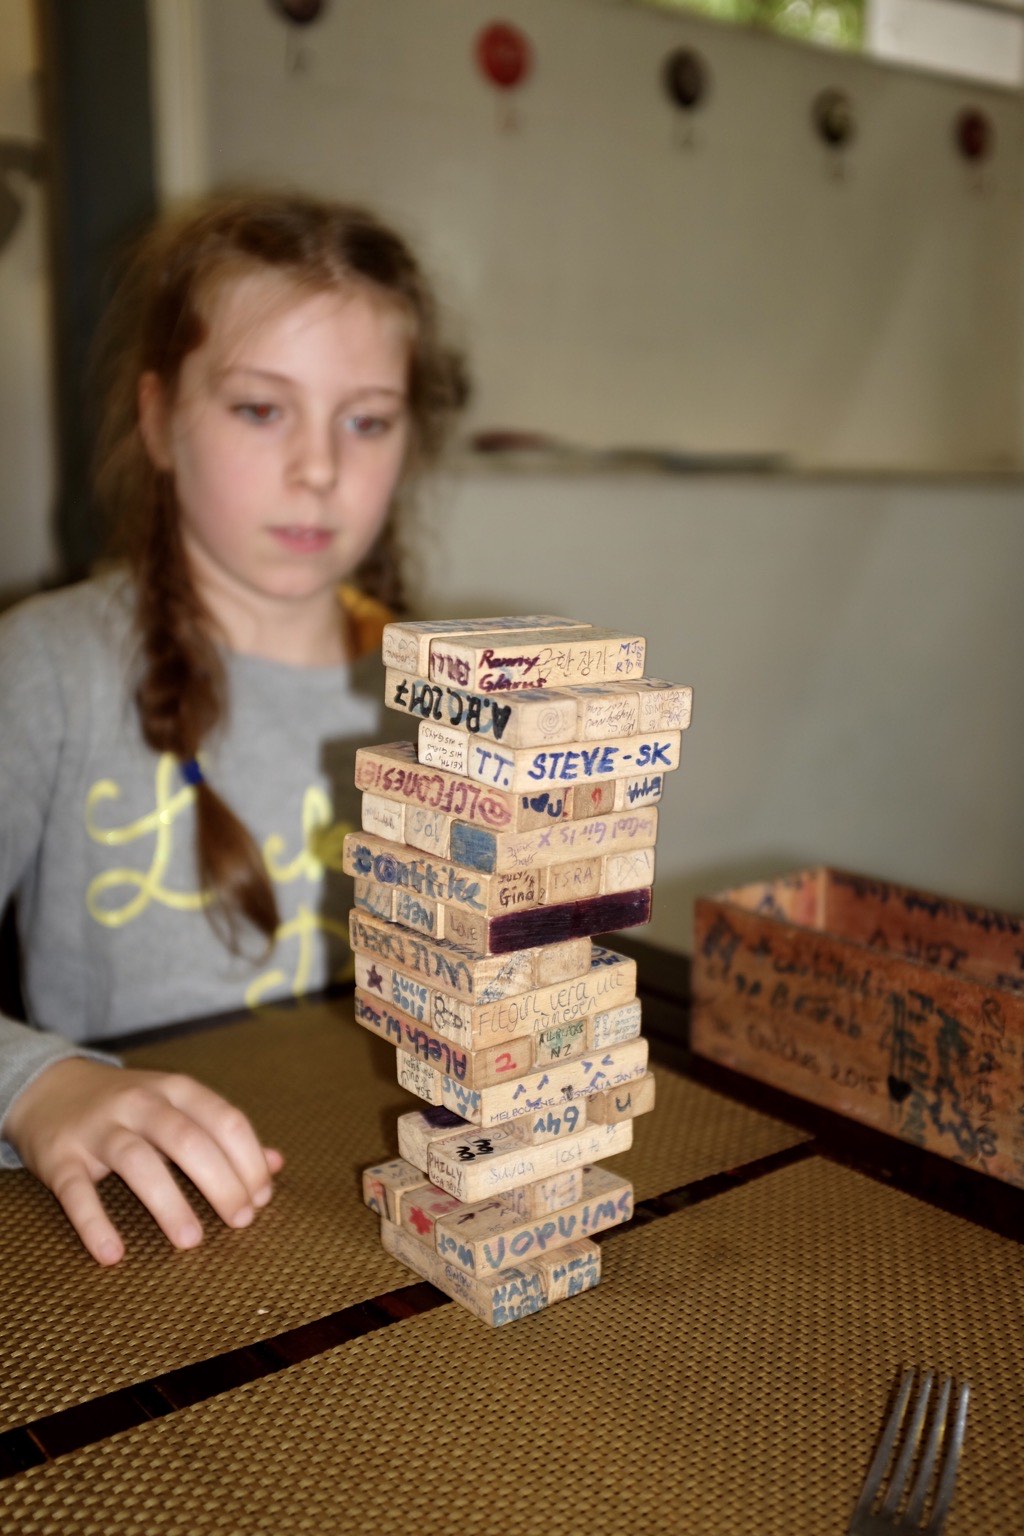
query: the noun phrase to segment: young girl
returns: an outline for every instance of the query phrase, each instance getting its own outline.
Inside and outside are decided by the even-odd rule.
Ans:
[[[140,251],[119,302],[135,330],[118,345],[101,440],[101,489],[128,531],[125,562],[91,582],[26,602],[0,625],[0,904],[15,895],[29,1027],[0,1017],[0,1164],[25,1164],[54,1192],[92,1257],[110,1265],[124,1252],[95,1187],[112,1170],[128,1183],[176,1247],[198,1244],[202,1231],[166,1166],[176,1162],[227,1224],[244,1227],[270,1198],[281,1154],[265,1147],[244,1115],[207,1088],[183,1076],[122,1069],[108,1056],[72,1044],[326,985],[344,960],[345,911],[329,888],[340,866],[337,802],[351,787],[354,744],[377,733],[379,692],[359,694],[360,609],[341,582],[361,569],[387,572],[395,496],[436,451],[453,402],[453,366],[439,343],[433,300],[403,241],[366,212],[295,195],[219,197],[155,232]]]

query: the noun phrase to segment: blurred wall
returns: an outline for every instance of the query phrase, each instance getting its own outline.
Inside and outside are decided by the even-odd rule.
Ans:
[[[163,121],[204,118],[203,177],[293,180],[372,201],[402,222],[422,245],[463,323],[478,382],[474,424],[531,427],[591,445],[646,443],[703,451],[752,450],[786,454],[802,465],[954,469],[1016,466],[1021,462],[1021,269],[1024,155],[1017,95],[796,44],[753,31],[605,0],[509,0],[499,15],[527,30],[535,51],[535,70],[520,90],[499,96],[472,64],[476,34],[499,14],[488,0],[333,0],[315,25],[289,30],[268,4],[243,0],[157,0],[156,11],[193,17],[202,90],[195,92],[193,67],[181,74],[196,101]],[[665,55],[684,43],[701,51],[711,76],[706,102],[688,116],[671,106],[659,83]],[[848,153],[829,151],[810,129],[812,101],[827,87],[846,91],[855,109],[856,137]],[[956,156],[952,125],[964,106],[982,105],[995,124],[997,156],[980,171]]]
[[[4,466],[0,494],[0,602],[34,587],[56,574],[56,559],[51,520],[54,485],[54,421],[51,388],[51,310],[47,236],[42,176],[28,169],[29,152],[41,146],[42,132],[37,72],[37,39],[32,23],[32,0],[0,0],[0,181],[7,236],[0,247],[0,465]]]

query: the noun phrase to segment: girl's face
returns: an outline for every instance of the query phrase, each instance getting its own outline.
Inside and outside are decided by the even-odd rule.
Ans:
[[[305,294],[275,274],[255,273],[228,284],[214,300],[206,340],[185,357],[174,399],[168,402],[155,375],[145,374],[140,384],[140,420],[147,447],[156,464],[173,474],[186,553],[201,593],[231,644],[245,650],[270,622],[333,612],[335,585],[358,565],[382,531],[405,458],[409,435],[408,401],[409,327],[400,311],[365,290]]]

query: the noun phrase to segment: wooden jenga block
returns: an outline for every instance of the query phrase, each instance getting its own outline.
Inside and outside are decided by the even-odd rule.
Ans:
[[[636,847],[653,846],[657,838],[658,810],[652,806],[609,815],[555,822],[551,826],[528,832],[498,832],[453,818],[450,827],[450,856],[452,861],[486,873],[509,871],[539,865],[551,865]]]
[[[363,879],[355,879],[353,887],[353,896],[355,907],[365,914],[383,921],[390,922],[394,920],[394,889],[382,886],[371,880]]]
[[[438,1253],[416,1243],[402,1229],[382,1220],[381,1231],[383,1246],[396,1258],[490,1325],[499,1326],[594,1288],[601,1279],[601,1251],[590,1239],[580,1238],[498,1272],[474,1276]]]
[[[491,788],[462,775],[419,765],[411,742],[398,742],[357,749],[354,780],[357,789],[405,804],[444,812],[470,825],[499,830],[516,829],[520,795]]]
[[[490,1128],[522,1115],[534,1115],[563,1103],[567,1097],[586,1096],[601,1089],[623,1085],[645,1073],[648,1053],[647,1040],[637,1039],[592,1053],[483,1088],[470,1088],[461,1081],[417,1059],[416,1066],[424,1072],[402,1074],[402,1061],[412,1059],[399,1052],[399,1081],[430,1104],[443,1104],[475,1125]]]
[[[617,787],[623,780],[606,780],[598,782],[574,785],[567,793],[571,795],[571,817],[576,820],[611,814],[617,807]]]
[[[558,788],[583,786],[624,778],[635,778],[639,772],[666,773],[679,767],[681,731],[573,742],[554,748],[506,748],[472,739],[466,754],[468,778],[503,793],[528,794],[542,787]]]
[[[548,986],[586,974],[590,968],[593,949],[593,945],[589,935],[560,941],[548,940],[528,951],[533,957],[534,987]]]
[[[424,1187],[402,1191],[399,1196],[399,1225],[430,1247],[436,1247],[435,1224],[438,1218],[461,1206],[461,1202],[445,1192],[428,1184]]]
[[[489,1326],[497,1327],[544,1309],[548,1304],[544,1271],[536,1267],[529,1269],[513,1269],[484,1281],[475,1281],[464,1271],[452,1265],[400,1227],[381,1220],[381,1239],[386,1251],[413,1272],[432,1284]]]
[[[427,1027],[357,987],[354,992],[353,1015],[355,1022],[384,1039],[399,1051],[434,1066],[460,1083],[465,1083],[472,1057],[446,1039],[433,1034]],[[443,1101],[430,1096],[427,1101],[437,1105]],[[399,1066],[400,1081],[403,1074]]]
[[[447,772],[466,775],[468,770],[470,737],[464,732],[429,721],[423,721],[418,728],[417,739],[417,757],[421,766],[439,768]]]
[[[436,989],[479,1002],[487,1002],[541,985],[544,980],[556,981],[581,974],[590,964],[590,940],[582,938],[519,950],[509,954],[477,957],[453,944],[422,937],[353,909],[349,921],[350,947],[355,953],[382,960],[424,980]]]
[[[575,937],[623,930],[646,923],[650,918],[652,892],[650,888],[623,891],[582,900],[529,908],[491,917],[474,914],[455,904],[431,903],[403,889],[394,893],[394,921],[427,934],[441,933],[449,942],[478,957],[503,955]],[[389,887],[379,887],[381,901],[387,904]]]
[[[659,772],[634,778],[618,779],[611,782],[614,793],[614,811],[622,812],[656,805],[663,797],[665,780],[664,775]]]
[[[546,1216],[576,1203],[583,1197],[583,1168],[574,1168],[549,1178],[540,1180],[500,1193],[490,1202],[483,1202],[469,1209],[499,1208],[523,1219]]]
[[[432,682],[449,682],[472,691],[503,694],[516,690],[629,679],[643,675],[646,646],[643,636],[589,626],[572,629],[538,628],[533,631],[447,634],[431,641],[428,676]]]
[[[679,729],[684,731],[690,727],[692,715],[692,687],[673,684],[660,679],[645,677],[636,680],[633,685],[638,689],[639,705],[639,730],[645,732]]]
[[[343,869],[358,881],[368,879],[383,885],[406,890],[426,899],[459,906],[471,913],[486,916],[541,904],[546,890],[546,870],[540,868],[488,875],[432,856],[407,846],[363,833],[348,833],[343,842]]]
[[[448,858],[450,851],[450,834],[453,818],[439,811],[410,804],[403,807],[404,831],[404,842],[414,848],[441,858]]]
[[[401,845],[405,840],[405,816],[407,807],[402,803],[378,795],[363,793],[361,797],[361,825],[364,833]]]
[[[356,879],[354,883],[354,901],[356,909],[368,916],[385,922],[396,923],[432,938],[446,938],[443,906],[410,890],[381,885],[371,879]]]
[[[636,995],[636,961],[594,944],[591,962],[583,975],[479,1005],[430,987],[421,977],[362,954],[355,954],[355,985],[381,1002],[387,1002],[467,1051],[500,1046],[510,1039],[549,1028],[557,1028],[623,1003]]]
[[[602,861],[600,890],[603,895],[610,895],[622,891],[653,886],[655,871],[655,851],[653,847],[628,850],[622,853],[606,855]]]
[[[607,1126],[630,1121],[637,1116],[653,1110],[655,1102],[655,1077],[649,1073],[622,1087],[606,1089],[592,1095],[587,1100],[588,1122]]]
[[[433,1231],[438,1254],[478,1278],[534,1259],[539,1253],[550,1252],[630,1220],[633,1213],[633,1188],[629,1181],[595,1165],[578,1171],[576,1200],[550,1211],[518,1212],[494,1200],[468,1204],[456,1203],[449,1211],[438,1216]]]
[[[601,1252],[599,1247],[588,1239],[580,1239],[537,1258],[531,1262],[544,1271],[547,1304],[551,1306],[562,1300],[574,1297],[594,1288],[600,1282],[601,1268]]]
[[[537,866],[534,872],[541,884],[542,894],[542,905],[556,905],[569,901],[581,901],[601,894],[603,864],[601,858],[595,857],[572,860],[562,863]]]
[[[583,1130],[530,1146],[518,1141],[513,1131],[506,1128],[469,1128],[473,1132],[431,1142],[426,1173],[429,1181],[466,1202],[490,1199],[505,1191],[616,1155],[632,1146],[633,1129],[631,1118],[616,1123],[586,1126]]]
[[[534,1036],[533,1066],[538,1068],[582,1055],[588,1047],[587,1021],[584,1017],[563,1024],[555,1025],[542,1029]]]
[[[577,1058],[588,1051],[604,1050],[640,1036],[641,1009],[638,999],[580,1020],[503,1041],[500,1045],[466,1051],[401,1010],[395,1008],[357,985],[354,991],[354,1020],[400,1050],[421,1059],[467,1088],[483,1088],[523,1078],[540,1069]]]
[[[451,681],[438,682],[392,668],[386,672],[385,701],[387,707],[412,718],[456,729],[506,747],[552,746],[577,739],[687,729],[691,718],[692,688],[640,676],[624,681],[487,694],[458,687]]]
[[[587,1122],[586,1109],[588,1100],[580,1098],[534,1114],[525,1115],[506,1123],[516,1141],[523,1146],[533,1147],[572,1134],[583,1129]]]
[[[388,670],[386,674],[385,701],[387,707],[419,719],[461,730],[468,735],[493,739],[497,743],[515,747],[536,746],[571,740],[577,733],[577,704],[570,694],[553,690],[534,690],[513,696],[490,696],[461,689],[449,683],[435,683],[424,677]]]
[[[362,1176],[363,1201],[378,1213],[397,1223],[400,1219],[400,1198],[404,1190],[429,1188],[429,1182],[423,1170],[401,1157],[366,1169]]]
[[[449,634],[497,633],[512,635],[518,632],[544,629],[581,628],[579,621],[552,615],[534,615],[475,619],[436,621],[396,621],[384,627],[382,638],[382,658],[385,668],[393,668],[409,673],[426,675],[429,663],[430,646],[433,640]]]
[[[577,737],[583,741],[635,736],[639,729],[639,697],[636,682],[618,682],[580,686],[573,690],[577,700]]]
[[[535,830],[546,827],[553,821],[572,819],[576,814],[576,786],[553,789],[543,789],[538,792],[520,795],[516,819],[516,830],[524,831]]]
[[[589,1050],[602,1050],[639,1037],[641,1028],[641,1004],[638,997],[612,1008],[590,1015],[585,1020],[586,1045]]]
[[[397,1120],[399,1151],[403,1159],[425,1174],[428,1148],[432,1140],[456,1130],[471,1134],[473,1129],[458,1116],[442,1107],[430,1107],[422,1110],[406,1112],[400,1115]]]
[[[399,1050],[396,1054],[397,1066],[397,1079],[400,1086],[429,1104],[437,1106],[447,1102],[442,1089],[442,1084],[453,1080],[441,1075],[421,1059]]]

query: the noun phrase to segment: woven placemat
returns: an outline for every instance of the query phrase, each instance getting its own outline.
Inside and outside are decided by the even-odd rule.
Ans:
[[[412,1277],[382,1251],[373,1218],[361,1203],[360,1176],[364,1166],[397,1152],[395,1117],[417,1103],[395,1083],[394,1049],[351,1023],[351,997],[267,1011],[242,1023],[144,1046],[127,1054],[134,1065],[187,1071],[246,1108],[266,1141],[287,1151],[288,1162],[273,1202],[244,1232],[229,1231],[206,1209],[204,1244],[189,1253],[176,1253],[128,1191],[115,1180],[104,1186],[107,1204],[126,1239],[127,1258],[113,1270],[101,1270],[87,1258],[51,1196],[25,1173],[0,1177],[0,1231],[19,1235],[5,1250],[0,1302],[0,1432],[113,1390],[275,1335],[411,1282]],[[637,1146],[614,1163],[636,1182],[639,1197],[671,1189],[799,1140],[801,1134],[667,1072],[659,1072],[659,1107],[637,1123]]]
[[[0,1528],[29,1536],[158,1536],[162,1533],[372,1533],[376,1536],[533,1536],[710,1533],[719,1536],[815,1536],[843,1532],[871,1456],[892,1384],[905,1363],[926,1363],[968,1377],[973,1388],[966,1447],[946,1536],[1024,1529],[1024,1355],[1019,1347],[1024,1288],[1020,1246],[817,1157],[603,1243],[604,1277],[596,1291],[492,1333],[454,1305],[395,1325],[277,1375],[21,1475],[0,1487]]]

